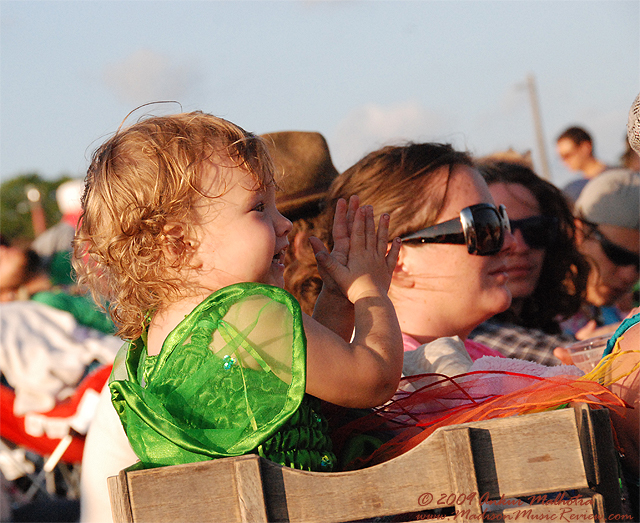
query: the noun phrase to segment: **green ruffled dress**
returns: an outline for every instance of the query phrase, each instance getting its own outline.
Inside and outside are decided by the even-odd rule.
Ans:
[[[110,382],[112,400],[142,468],[179,464],[254,453],[286,466],[313,471],[331,471],[337,459],[332,452],[327,423],[320,413],[320,400],[306,394],[306,343],[299,304],[290,294],[280,288],[254,283],[241,283],[221,289],[199,304],[167,337],[159,354],[153,357],[147,354],[145,336],[123,347],[116,359]]]

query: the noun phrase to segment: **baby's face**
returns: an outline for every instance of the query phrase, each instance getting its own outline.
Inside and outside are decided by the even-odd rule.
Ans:
[[[197,268],[195,279],[197,285],[206,291],[213,292],[227,285],[242,282],[259,282],[280,287],[284,287],[284,254],[288,244],[287,236],[293,224],[278,212],[275,203],[275,188],[271,185],[262,190],[250,173],[238,167],[208,164],[205,169],[203,179],[205,194],[221,195],[214,197],[202,197],[198,203],[198,210],[201,217],[200,224],[196,229],[199,243],[192,261]],[[222,185],[219,180],[226,180]]]

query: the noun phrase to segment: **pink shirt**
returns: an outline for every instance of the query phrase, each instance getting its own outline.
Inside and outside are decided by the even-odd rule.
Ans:
[[[464,343],[465,347],[471,358],[474,361],[484,356],[489,356],[504,357],[502,354],[495,350],[494,350],[483,344],[472,340],[465,340]],[[402,337],[403,335],[404,352],[417,349],[421,344],[416,340],[403,332]]]

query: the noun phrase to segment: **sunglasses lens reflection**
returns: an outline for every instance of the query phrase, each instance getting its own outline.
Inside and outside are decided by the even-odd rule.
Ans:
[[[502,247],[504,238],[502,224],[500,218],[495,209],[490,208],[476,209],[473,215],[477,241],[477,254],[482,255],[488,255],[498,253]]]

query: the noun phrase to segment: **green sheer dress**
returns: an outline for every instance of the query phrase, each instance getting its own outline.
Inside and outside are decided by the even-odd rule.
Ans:
[[[242,283],[221,289],[199,304],[167,337],[159,354],[153,357],[147,354],[145,336],[123,347],[116,359],[110,383],[112,399],[134,451],[140,459],[140,467],[164,466],[255,453],[281,464],[306,470],[331,471],[336,460],[331,448],[327,424],[320,411],[320,400],[306,394],[306,342],[299,303],[283,289],[260,284]]]

